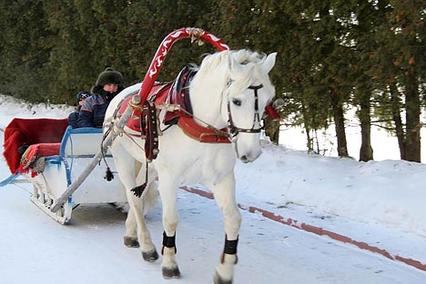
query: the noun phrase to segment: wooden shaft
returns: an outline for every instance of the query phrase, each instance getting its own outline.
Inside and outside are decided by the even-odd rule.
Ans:
[[[53,205],[50,209],[53,212],[57,212],[66,201],[78,188],[86,179],[96,166],[102,158],[102,153],[106,151],[107,149],[112,143],[118,134],[112,130],[108,135],[104,141],[101,147],[103,147],[97,153],[89,165],[88,164],[82,173],[74,182],[69,185],[67,189],[60,197],[56,199]],[[123,114],[118,121],[116,125],[117,129],[122,129],[131,115],[133,111],[133,107],[129,104]],[[133,96],[131,103],[133,105],[138,105],[140,102],[140,96]]]

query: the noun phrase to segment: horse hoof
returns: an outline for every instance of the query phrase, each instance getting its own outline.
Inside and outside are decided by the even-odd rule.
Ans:
[[[144,260],[149,262],[153,262],[157,260],[159,257],[159,256],[156,250],[154,248],[152,251],[146,252],[142,252],[142,255]]]
[[[125,246],[131,248],[137,248],[139,247],[139,243],[137,239],[135,238],[133,238],[126,236],[123,238],[124,244]]]
[[[232,279],[230,280],[226,280],[221,277],[216,271],[214,277],[213,281],[214,279],[214,284],[232,284]]]
[[[163,277],[166,279],[175,278],[180,278],[180,272],[178,267],[177,266],[173,268],[169,268],[163,267],[162,270]]]

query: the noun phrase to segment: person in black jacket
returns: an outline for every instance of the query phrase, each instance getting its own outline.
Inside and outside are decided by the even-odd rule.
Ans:
[[[123,89],[122,85],[123,77],[121,73],[112,69],[113,68],[108,67],[104,71],[100,73],[94,87],[91,89],[92,95],[87,98],[81,107],[78,118],[78,127],[102,127],[106,111],[108,106],[110,102],[114,97],[117,94]]]
[[[87,98],[92,94],[89,92],[83,91],[79,91],[76,96],[77,106],[76,111],[72,112],[68,117],[68,125],[69,125],[73,128],[78,128],[78,122],[79,114],[81,107],[84,103],[86,98]]]

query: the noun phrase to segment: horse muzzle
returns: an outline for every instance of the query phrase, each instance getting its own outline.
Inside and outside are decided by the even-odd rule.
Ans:
[[[260,149],[259,151],[254,152],[256,153],[251,152],[240,156],[239,158],[243,163],[247,163],[255,161],[261,154],[262,153]]]

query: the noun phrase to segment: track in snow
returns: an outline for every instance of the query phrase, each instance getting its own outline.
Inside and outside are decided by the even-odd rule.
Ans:
[[[179,192],[180,223],[177,231],[178,260],[182,274],[182,280],[163,280],[161,276],[160,260],[152,264],[144,262],[138,250],[126,248],[122,245],[125,215],[109,206],[80,206],[73,214],[73,223],[68,226],[59,225],[29,202],[29,194],[11,185],[0,191],[0,226],[2,230],[0,237],[0,283],[43,283],[55,279],[63,284],[92,282],[99,283],[211,283],[214,268],[219,259],[224,239],[222,217],[214,202],[185,192]],[[295,230],[268,220],[261,216],[242,211],[243,223],[240,236],[239,255],[240,261],[236,268],[235,283],[412,283],[426,283],[426,273],[409,267],[331,240]],[[151,229],[154,242],[159,250],[162,236],[161,211],[158,205],[148,216],[148,225]]]
[[[238,204],[240,209],[253,213],[258,213],[266,218],[284,225],[287,225],[296,229],[322,236],[328,237],[336,241],[352,245],[360,249],[379,254],[391,260],[403,263],[423,271],[426,271],[426,264],[414,259],[391,253],[385,249],[375,246],[374,246],[362,241],[358,241],[347,236],[316,226],[301,222],[291,218],[287,218],[264,209],[254,206],[249,206]],[[213,193],[193,187],[184,186],[182,189],[188,192],[210,199],[214,199]]]

